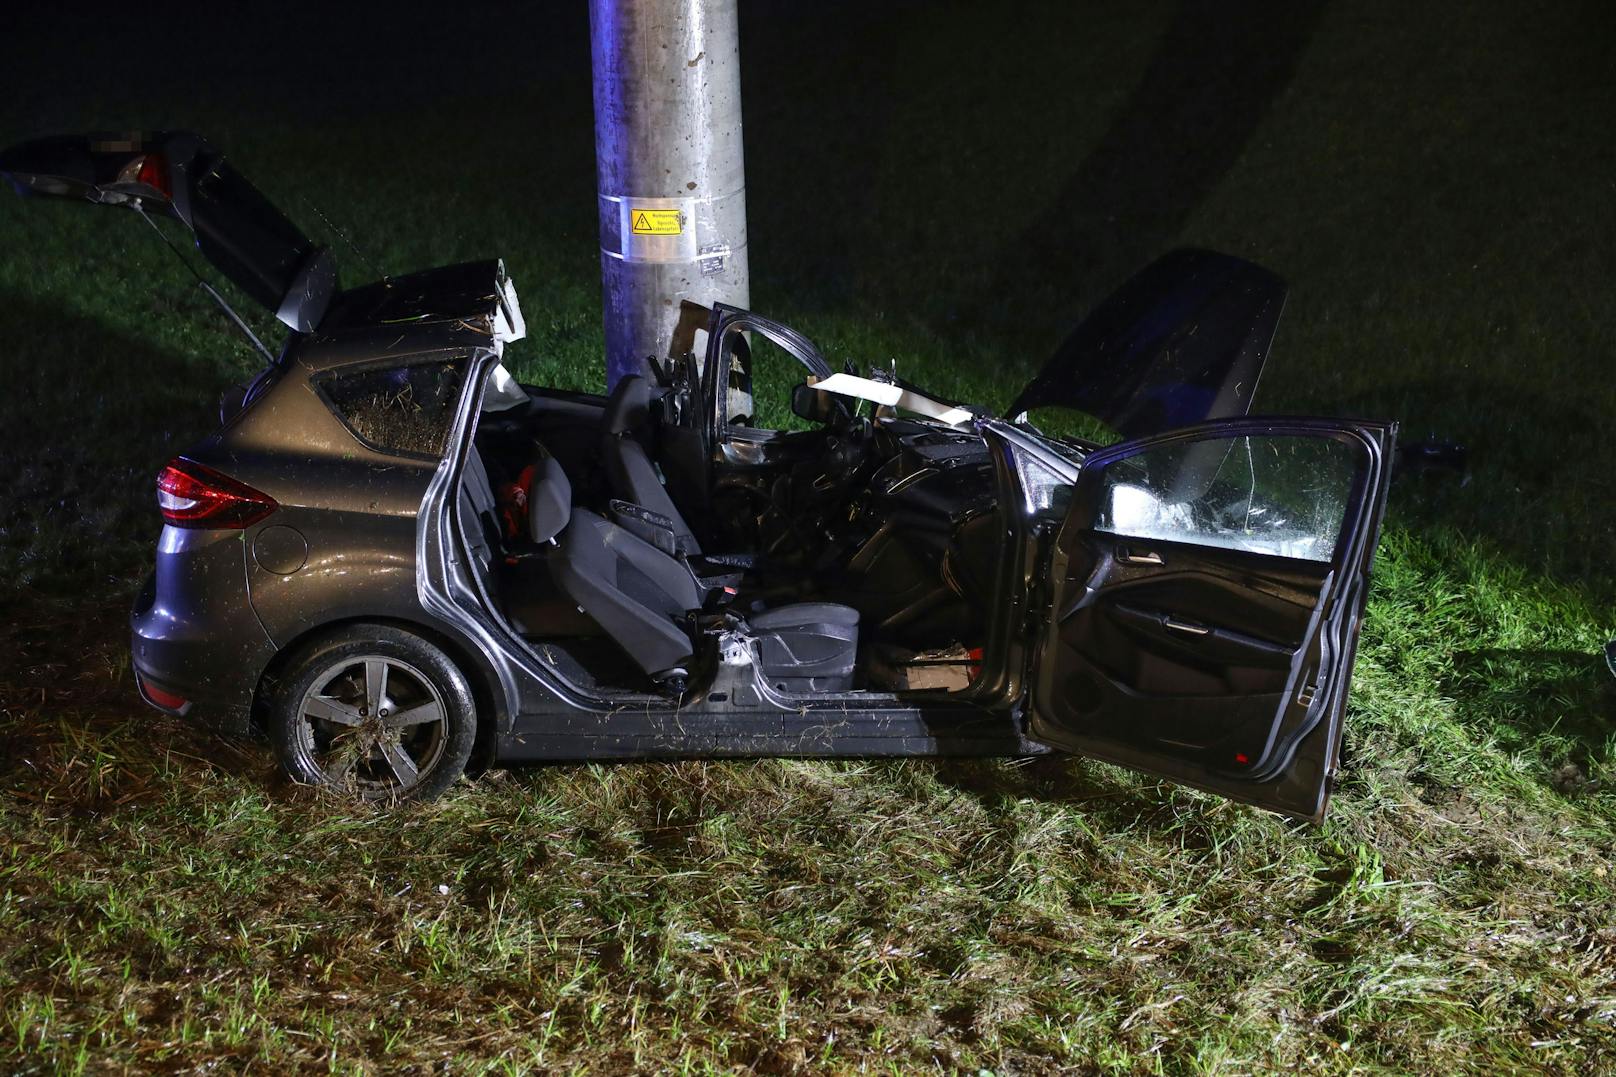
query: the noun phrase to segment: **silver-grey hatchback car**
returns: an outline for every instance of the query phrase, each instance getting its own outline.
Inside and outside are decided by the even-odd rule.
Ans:
[[[1301,818],[1322,819],[1337,769],[1347,691],[1388,484],[1393,423],[1247,415],[1286,293],[1280,278],[1241,259],[1194,249],[1169,253],[1134,277],[1081,324],[1003,416],[937,398],[883,370],[834,369],[802,334],[743,309],[681,309],[670,355],[601,397],[516,383],[501,358],[525,330],[514,286],[497,260],[446,267],[343,290],[333,261],[196,134],[159,133],[45,138],[0,151],[0,170],[19,192],[116,205],[190,232],[205,261],[289,328],[286,343],[250,384],[226,396],[218,430],[171,460],[156,482],[164,525],[155,564],[132,613],[133,662],[141,695],[156,708],[266,731],[291,778],[382,799],[440,795],[472,761],[774,755],[833,756],[1084,753]],[[1113,445],[1041,434],[1029,411],[1075,408],[1123,437]],[[788,430],[755,421],[753,371],[769,384],[791,384]]]

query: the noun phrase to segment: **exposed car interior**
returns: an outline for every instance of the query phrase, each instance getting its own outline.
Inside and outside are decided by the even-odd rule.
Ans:
[[[968,687],[981,660],[999,545],[991,461],[979,436],[881,411],[865,416],[842,400],[798,386],[792,408],[807,429],[769,430],[740,413],[721,426],[715,448],[703,433],[702,380],[693,361],[650,377],[623,377],[608,398],[532,388],[522,406],[484,413],[463,474],[459,518],[471,559],[506,620],[553,669],[586,691],[677,694],[696,689],[715,663],[718,635],[737,631],[754,641],[759,669],[773,692],[790,697],[851,691],[956,690]],[[749,384],[749,355],[732,368]]]

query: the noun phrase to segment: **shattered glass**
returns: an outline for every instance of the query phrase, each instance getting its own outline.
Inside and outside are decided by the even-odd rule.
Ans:
[[[1152,446],[1107,466],[1101,511],[1095,525],[1098,530],[1129,537],[1184,542],[1322,562],[1331,561],[1362,454],[1347,442],[1315,436],[1265,435],[1170,443]]]

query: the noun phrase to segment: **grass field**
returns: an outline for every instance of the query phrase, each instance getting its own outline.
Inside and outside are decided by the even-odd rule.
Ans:
[[[835,358],[886,362],[940,392],[1002,406],[1087,306],[1157,252],[1189,242],[1249,256],[1285,274],[1293,290],[1259,398],[1260,410],[1383,416],[1470,447],[1467,477],[1404,475],[1394,490],[1347,723],[1344,775],[1327,824],[1313,829],[1086,761],[708,762],[495,771],[433,806],[381,813],[285,787],[259,744],[227,744],[139,705],[129,675],[124,614],[159,528],[150,481],[167,456],[210,429],[217,393],[255,365],[168,255],[126,214],[0,199],[0,1039],[0,1071],[953,1070],[1587,1072],[1616,1067],[1616,701],[1597,651],[1616,626],[1615,434],[1616,147],[1609,33],[1595,6],[1365,2],[1332,6],[1056,5],[990,17],[970,4],[742,5],[754,307],[801,327]],[[590,108],[582,3],[381,19],[244,5],[219,15],[59,12],[0,27],[0,140],[52,130],[169,125],[203,129],[311,231],[324,211],[388,272],[502,254],[520,285],[532,335],[511,353],[523,378],[586,387],[602,382]],[[366,273],[339,245],[350,282]]]

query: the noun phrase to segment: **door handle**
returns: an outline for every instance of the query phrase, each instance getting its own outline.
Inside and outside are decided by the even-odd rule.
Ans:
[[[1206,636],[1212,631],[1208,626],[1175,619],[1169,616],[1163,616],[1162,621],[1163,626],[1170,630],[1194,636]]]
[[[1160,555],[1148,550],[1135,551],[1128,548],[1121,548],[1118,552],[1118,560],[1130,564],[1160,565],[1164,562]]]

